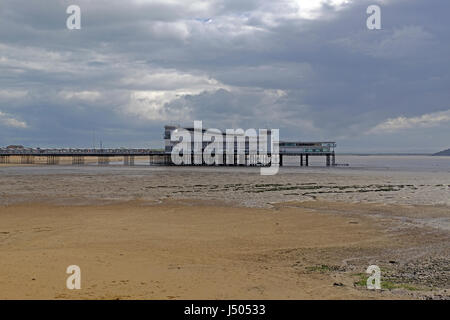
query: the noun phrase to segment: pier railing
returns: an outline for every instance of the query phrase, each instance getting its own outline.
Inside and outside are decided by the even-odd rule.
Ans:
[[[84,149],[33,149],[29,148],[19,149],[8,149],[4,148],[0,150],[0,155],[20,155],[45,156],[50,155],[71,156],[73,155],[80,156],[84,155],[89,156],[114,156],[133,155],[140,156],[138,155],[146,156],[144,155],[158,154],[162,155],[166,153],[162,150],[148,149]]]

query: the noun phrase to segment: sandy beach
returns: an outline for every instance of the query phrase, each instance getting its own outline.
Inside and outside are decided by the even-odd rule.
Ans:
[[[273,177],[261,177],[251,169],[201,168],[195,169],[169,168],[79,167],[5,167],[1,168],[0,205],[0,299],[374,299],[450,299],[449,238],[450,211],[444,197],[420,204],[414,202],[428,191],[449,193],[445,175],[371,172],[306,170],[293,172],[288,169]],[[374,263],[382,269],[382,291],[372,291],[365,287],[366,268]],[[66,289],[66,267],[74,264],[80,266],[82,273],[82,290]]]

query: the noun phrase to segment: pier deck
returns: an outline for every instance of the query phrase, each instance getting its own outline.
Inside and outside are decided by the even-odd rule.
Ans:
[[[46,164],[51,165],[59,164],[61,159],[67,158],[71,158],[73,165],[81,165],[85,163],[86,158],[96,158],[99,165],[108,165],[111,157],[123,157],[123,165],[134,165],[135,161],[135,157],[149,157],[149,165],[173,165],[170,153],[158,150],[150,149],[11,149],[0,149],[0,164],[14,163],[27,164],[34,164],[37,157],[46,157]],[[299,157],[299,166],[309,166],[309,157],[314,156],[321,156],[326,157],[325,166],[336,166],[334,151],[324,152],[320,152],[281,152],[277,155],[273,156],[274,164],[278,162],[280,166],[283,166],[283,161],[287,156],[292,157]],[[226,155],[224,154],[223,165],[237,165],[250,166],[267,165],[268,161],[272,160],[272,154],[261,156],[249,155],[248,153],[244,155],[244,160],[238,163],[235,157],[231,164],[225,160]],[[191,161],[188,165],[198,165]],[[264,157],[264,161],[257,157]],[[202,165],[207,165],[202,161]]]

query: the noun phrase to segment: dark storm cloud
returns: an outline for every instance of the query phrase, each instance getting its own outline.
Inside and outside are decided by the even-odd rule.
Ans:
[[[212,127],[280,127],[282,139],[337,139],[342,151],[434,151],[448,146],[450,121],[446,112],[450,109],[449,70],[450,43],[446,41],[450,23],[447,18],[450,6],[446,0],[420,0],[352,1],[343,6],[326,5],[311,9],[312,1],[219,1],[118,1],[76,1],[82,11],[82,30],[66,30],[66,9],[73,1],[47,1],[3,0],[0,9],[0,145],[12,143],[46,146],[91,145],[94,127],[97,138],[115,146],[156,146],[160,143],[162,126],[167,122],[188,123],[197,119]],[[370,31],[366,28],[366,7],[378,2],[382,9],[382,30]]]

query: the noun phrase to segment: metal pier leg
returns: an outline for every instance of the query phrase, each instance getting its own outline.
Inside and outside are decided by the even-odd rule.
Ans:
[[[72,164],[75,165],[80,165],[84,164],[84,156],[73,156],[72,159]]]
[[[3,164],[9,164],[10,162],[10,156],[8,155],[2,155],[4,156],[0,156],[0,163]]]
[[[23,164],[33,164],[34,162],[34,157],[30,155],[22,155],[20,158],[20,163]]]
[[[196,165],[203,166],[204,164],[205,158],[204,160],[203,154],[202,152],[195,154],[196,160]]]
[[[283,166],[283,155],[280,154],[279,157],[279,165],[280,167]]]
[[[331,159],[332,165],[332,166],[336,166],[335,155],[334,151],[331,156],[332,160]]]
[[[109,163],[109,156],[98,156],[98,165],[108,165]]]
[[[254,166],[255,164],[254,155],[252,154],[248,156],[250,157],[249,158],[250,166]]]
[[[50,165],[54,165],[59,164],[59,157],[57,156],[47,156],[47,164]]]
[[[331,165],[330,156],[328,153],[326,156],[326,166],[329,167]]]
[[[134,164],[134,156],[124,156],[124,165],[133,166]]]
[[[304,156],[306,157],[305,162],[306,160],[306,165],[308,168],[309,164],[309,156],[308,155]]]
[[[303,155],[300,155],[300,166],[303,167]]]

